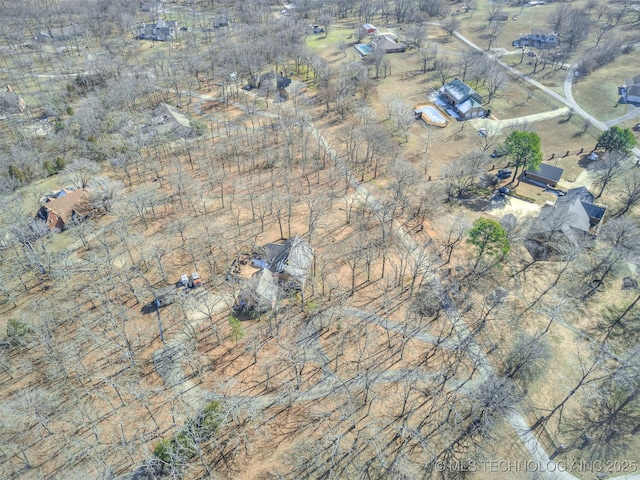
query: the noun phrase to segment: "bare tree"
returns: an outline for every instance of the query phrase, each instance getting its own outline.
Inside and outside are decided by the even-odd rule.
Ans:
[[[444,258],[443,265],[448,264],[451,260],[454,251],[462,242],[471,226],[468,220],[465,217],[455,216],[447,220],[446,225],[446,234],[441,241],[442,247],[442,254]]]
[[[494,41],[496,41],[504,31],[504,26],[502,22],[493,22],[490,26],[489,31],[486,35],[488,42],[487,50],[491,50],[491,47]]]
[[[564,31],[570,15],[573,10],[573,8],[570,4],[566,3],[559,3],[555,8],[549,15],[547,20],[550,27],[553,32],[558,33]]]
[[[429,69],[430,62],[432,66],[431,68],[435,68],[437,60],[437,48],[435,45],[428,43],[424,48],[420,48],[418,52],[421,68],[421,73],[426,73]]]
[[[456,17],[450,16],[443,22],[441,24],[442,27],[449,36],[449,38],[452,38],[456,30],[458,30],[460,26],[460,20]]]
[[[635,171],[634,172],[626,176],[623,183],[620,196],[620,209],[614,213],[613,217],[619,217],[625,214],[640,201],[640,174]]]
[[[410,44],[418,49],[422,48],[428,36],[426,25],[420,22],[409,24],[406,28],[406,36]]]
[[[595,197],[597,199],[601,197],[605,190],[613,180],[622,174],[622,167],[621,163],[622,157],[618,152],[606,152],[603,157],[594,164],[594,186],[600,190]]]
[[[478,183],[479,179],[484,172],[487,161],[485,155],[471,153],[450,163],[443,168],[442,175],[444,179],[445,187],[445,191],[448,201],[458,198],[467,193]]]
[[[100,170],[99,165],[92,161],[85,158],[80,158],[69,164],[62,173],[69,176],[76,188],[84,188],[88,187],[92,179]]]
[[[412,0],[398,0],[394,2],[394,12],[398,23],[404,23],[408,18],[412,16],[415,8],[415,2]]]
[[[504,375],[510,378],[522,381],[525,386],[543,374],[550,359],[551,349],[546,337],[540,334],[536,335],[532,335],[525,332],[520,332],[517,336],[510,350],[507,354],[505,360],[505,368]]]

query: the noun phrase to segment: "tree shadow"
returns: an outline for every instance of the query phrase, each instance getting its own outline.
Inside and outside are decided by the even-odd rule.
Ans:
[[[581,168],[585,169],[589,169],[589,167],[599,160],[593,160],[589,159],[589,155],[588,154],[580,157],[579,161],[578,159],[578,164]]]

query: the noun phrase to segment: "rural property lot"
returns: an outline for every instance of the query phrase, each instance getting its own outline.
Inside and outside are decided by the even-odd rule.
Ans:
[[[535,5],[499,5],[483,0],[461,4],[410,1],[271,5],[263,2],[153,2],[142,5],[105,1],[99,9],[64,0],[35,8],[0,1],[3,11],[0,115],[0,400],[0,477],[5,478],[459,478],[580,478],[633,478],[639,458],[638,278],[640,177],[634,164],[635,109],[619,102],[617,86],[632,76],[637,13],[626,4],[581,1]],[[517,50],[511,41],[540,27],[558,34],[558,48]],[[416,118],[415,106],[436,103],[451,122],[442,128]],[[562,168],[562,177],[529,184],[518,174],[537,166]],[[601,132],[614,124],[631,132],[622,144],[602,143]],[[362,57],[353,45],[367,43],[372,54]],[[84,201],[64,203],[85,190]],[[529,141],[520,155],[513,142]]]

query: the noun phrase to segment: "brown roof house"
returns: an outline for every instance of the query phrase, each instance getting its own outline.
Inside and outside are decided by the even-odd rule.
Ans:
[[[7,84],[5,91],[0,92],[0,114],[11,113],[23,113],[26,108],[26,102],[22,96],[13,92],[11,86]]]
[[[234,307],[234,311],[250,315],[258,315],[275,308],[276,300],[289,292],[302,290],[313,258],[313,248],[300,237],[296,236],[280,244],[271,243],[266,245],[263,255],[255,256],[252,261],[254,267],[259,269],[243,287],[237,297]]]
[[[45,202],[36,214],[36,218],[45,221],[50,230],[57,229],[61,231],[72,221],[86,218],[89,214],[91,210],[89,203],[89,195],[87,189],[80,189],[76,190],[65,188],[47,197]]]

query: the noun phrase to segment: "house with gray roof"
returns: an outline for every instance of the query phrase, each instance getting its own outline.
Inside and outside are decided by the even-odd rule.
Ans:
[[[7,85],[5,90],[0,92],[0,114],[17,113],[23,113],[25,110],[27,105],[23,97],[20,95],[12,91],[11,87]]]
[[[390,34],[382,34],[377,37],[371,40],[370,44],[375,51],[386,53],[400,53],[406,51],[407,47],[405,44],[398,42],[394,35]]]
[[[539,215],[533,222],[525,245],[534,258],[539,259],[547,258],[552,254],[560,252],[564,246],[568,247],[580,245],[595,238],[598,227],[606,211],[606,207],[594,203],[594,197],[586,187],[578,187],[567,191],[565,195],[559,196],[555,203],[549,203],[542,207]]]
[[[313,259],[313,248],[300,237],[296,236],[282,243],[270,243],[265,246],[262,254],[254,256],[252,262],[253,266],[259,269],[243,287],[237,296],[234,308],[235,312],[253,315],[258,315],[274,308],[277,299],[284,296],[287,292],[302,290],[306,282],[307,275]]]
[[[186,137],[195,135],[195,130],[191,125],[187,116],[176,108],[166,103],[160,103],[154,108],[153,112],[152,125],[156,133],[160,135],[170,135],[178,137]]]
[[[136,38],[142,40],[167,41],[171,41],[175,39],[178,28],[177,21],[160,19],[155,23],[144,23],[137,27]]]
[[[621,87],[618,87],[618,94],[621,96],[624,103],[640,103],[640,75],[627,79]]]
[[[554,48],[558,46],[560,42],[558,34],[551,34],[533,30],[530,34],[522,36],[512,42],[512,46],[519,48],[528,47],[533,47],[541,49],[545,49]]]
[[[456,78],[443,86],[439,91],[442,97],[453,109],[457,115],[463,119],[477,118],[485,116],[486,112],[482,105],[482,96],[472,88],[462,81]]]
[[[265,88],[265,87],[278,92],[278,96],[280,100],[284,100],[303,92],[306,90],[306,83],[284,76],[284,71],[283,74],[277,74],[273,72],[267,72],[259,77],[259,87]]]

